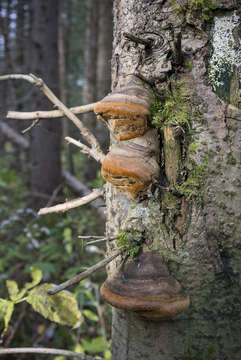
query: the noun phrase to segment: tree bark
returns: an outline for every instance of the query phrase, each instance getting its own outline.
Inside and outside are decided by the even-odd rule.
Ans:
[[[58,5],[58,0],[48,2],[44,0],[35,0],[31,2],[31,29],[32,41],[31,52],[32,64],[31,68],[33,73],[47,81],[48,85],[55,94],[59,96],[58,54],[57,43]],[[30,188],[33,193],[42,193],[50,196],[61,182],[60,148],[61,144],[61,120],[53,121],[51,119],[40,123],[40,125],[33,128],[31,132],[30,171]],[[44,109],[46,110],[51,108],[49,101],[38,91],[34,92],[33,109]],[[46,201],[41,197],[34,196],[30,204],[35,208],[39,208],[45,205]]]
[[[240,140],[238,130],[241,118],[240,102],[238,102],[240,71],[240,41],[236,35],[240,28],[240,4],[236,1],[215,1],[215,9],[191,6],[189,1],[177,1],[115,0],[114,5],[114,47],[112,63],[113,88],[128,83],[131,74],[136,73],[147,81],[160,96],[161,109],[167,111],[168,88],[172,87],[172,99],[175,105],[171,111],[168,126],[179,126],[184,129],[177,142],[173,141],[172,146],[168,148],[161,130],[161,146],[163,157],[160,165],[162,174],[155,191],[143,200],[129,201],[125,194],[118,192],[112,185],[108,185],[106,194],[107,208],[107,235],[112,236],[122,230],[133,229],[144,234],[146,243],[142,251],[155,251],[163,256],[171,274],[178,280],[190,295],[191,305],[184,313],[169,321],[154,322],[143,319],[135,313],[113,309],[112,346],[112,360],[156,359],[164,360],[205,359],[241,359],[240,336],[241,321],[240,286],[241,261],[240,222],[240,167],[238,163],[238,144]],[[129,41],[123,35],[123,31],[151,41],[150,47]],[[187,114],[187,122],[173,123],[177,108],[181,109],[179,115]],[[112,276],[118,264],[114,261],[106,270]],[[175,97],[175,91],[181,86],[182,93]],[[116,246],[112,241],[108,246],[110,251]],[[170,162],[177,164],[172,168]],[[225,50],[227,55],[223,62]]]

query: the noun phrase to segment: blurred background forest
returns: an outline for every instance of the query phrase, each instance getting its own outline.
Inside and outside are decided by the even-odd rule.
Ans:
[[[33,86],[21,80],[0,82],[0,298],[7,298],[6,279],[15,280],[20,287],[29,280],[30,267],[34,266],[42,270],[44,280],[56,284],[68,279],[99,260],[104,254],[104,246],[84,245],[77,235],[100,235],[104,233],[105,216],[103,204],[99,200],[88,206],[71,210],[66,214],[37,216],[37,212],[40,208],[87,194],[93,188],[100,187],[103,183],[97,163],[81,154],[79,150],[71,145],[66,145],[64,137],[68,135],[78,140],[80,136],[78,129],[67,119],[44,119],[26,132],[32,121],[6,119],[7,110],[23,111],[48,110],[53,108],[49,101]],[[69,107],[94,102],[102,98],[110,91],[112,38],[112,0],[0,0],[0,74],[20,73],[25,74],[32,73],[42,78],[54,93]],[[107,350],[110,333],[110,310],[100,301],[98,289],[105,276],[104,269],[72,289],[84,314],[81,326],[75,330],[52,323],[39,315],[23,302],[17,306],[8,330],[0,340],[0,347],[37,346],[63,348],[94,355],[98,354],[108,359],[110,355]],[[98,138],[104,149],[108,148],[108,134],[102,124],[98,123],[92,114],[86,114],[82,117],[85,123]],[[15,355],[11,359],[30,359],[29,355]],[[41,355],[31,355],[31,359],[42,359]],[[65,357],[54,357],[59,360]]]

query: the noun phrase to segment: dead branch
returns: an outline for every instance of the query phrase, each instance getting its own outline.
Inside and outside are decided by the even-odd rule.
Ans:
[[[101,238],[103,239],[92,240],[94,241],[87,242],[84,246],[92,245],[98,243],[107,241],[107,238]]]
[[[62,175],[65,181],[66,185],[68,185],[75,193],[85,195],[83,196],[90,194],[91,192],[88,187],[83,184],[74,176],[70,173],[64,170],[63,169],[62,174]],[[106,218],[104,206],[105,205],[103,199],[100,197],[90,203],[90,206],[94,208],[101,217],[102,219]]]
[[[79,235],[78,238],[83,239],[97,239],[99,241],[108,241],[106,240],[110,241],[115,240],[119,237],[117,235],[115,236],[110,237],[106,236],[97,236],[91,235],[85,236]]]
[[[109,256],[91,267],[90,267],[85,271],[77,275],[71,279],[66,281],[65,282],[61,284],[56,286],[49,291],[48,294],[52,295],[57,293],[65,289],[70,286],[80,282],[82,280],[86,278],[96,271],[107,265],[107,264],[113,260],[122,253],[123,250],[119,249],[118,249]]]
[[[61,110],[52,110],[48,111],[43,111],[25,112],[9,111],[7,114],[7,118],[12,119],[23,120],[27,120],[44,119],[59,118],[65,116],[64,112]],[[94,108],[98,103],[97,101],[96,103],[92,103],[85,105],[69,108],[70,111],[75,114],[81,114],[88,113],[92,112]]]
[[[90,245],[101,242],[108,241],[112,241],[118,239],[118,237],[116,236],[112,237],[96,236],[79,236],[77,237],[83,240],[86,239],[96,239],[92,241],[86,243],[85,246]]]
[[[29,131],[39,123],[39,119],[35,119],[32,123],[32,124],[22,131],[22,134],[24,134]]]
[[[96,157],[96,153],[93,148],[90,148],[84,144],[70,137],[65,137],[65,140],[69,143],[71,143],[75,145],[80,148],[82,153],[87,154],[92,157],[98,162],[102,162],[103,159],[100,159],[100,156]]]
[[[87,355],[81,354],[71,351],[59,349],[49,348],[21,347],[23,348],[12,348],[0,349],[0,356],[12,354],[20,354],[20,353],[24,354],[28,353],[36,354],[53,355],[57,355],[75,357],[84,360],[96,360],[98,359]]]
[[[75,124],[80,131],[82,135],[87,141],[91,146],[93,152],[95,152],[95,159],[98,159],[98,161],[102,162],[104,155],[97,140],[94,136],[82,123],[64,104],[60,101],[48,87],[41,78],[39,78],[32,74],[27,75],[21,74],[10,74],[6,75],[0,76],[0,80],[19,79],[25,80],[38,87],[54,105],[58,107],[64,114],[67,117]]]
[[[30,148],[30,144],[28,140],[23,136],[19,134],[11,127],[3,122],[0,122],[0,132],[6,136],[7,136],[9,140],[15,143],[20,146],[23,150],[27,150]],[[88,187],[81,183],[77,178],[67,171],[66,170],[62,170],[62,175],[67,186],[73,191],[77,194],[86,195],[90,194],[91,192]],[[98,198],[92,202],[91,201],[90,206],[94,208],[103,219],[105,219],[104,203],[100,198]],[[48,198],[49,198],[49,196],[42,194],[38,194],[36,195]]]
[[[65,212],[73,208],[75,208],[89,203],[99,197],[103,195],[105,190],[104,188],[99,188],[101,189],[96,189],[94,190],[89,194],[83,197],[79,198],[60,204],[50,207],[43,208],[39,210],[38,215],[42,215],[52,213]]]

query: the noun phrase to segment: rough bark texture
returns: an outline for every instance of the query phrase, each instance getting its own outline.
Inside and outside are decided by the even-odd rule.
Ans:
[[[189,293],[191,300],[191,307],[173,320],[158,323],[144,320],[134,313],[113,309],[112,360],[152,359],[173,360],[195,359],[224,360],[241,358],[240,335],[241,322],[240,287],[241,260],[240,223],[240,171],[238,145],[240,141],[239,127],[241,118],[239,95],[240,65],[236,60],[240,54],[240,18],[238,1],[215,1],[216,9],[209,9],[208,21],[202,7],[192,9],[190,1],[181,1],[182,9],[177,1],[118,0],[114,2],[114,26],[113,87],[126,84],[130,74],[137,73],[151,83],[160,94],[160,102],[165,103],[165,95],[170,85],[175,89],[176,84],[181,82],[185,100],[190,104],[188,112],[189,124],[179,139],[179,148],[174,151],[179,157],[177,169],[179,175],[169,180],[166,171],[170,157],[162,150],[160,185],[144,199],[132,201],[109,185],[107,189],[107,233],[114,234],[121,230],[133,229],[144,234],[146,242],[143,251],[156,251],[162,254],[171,273]],[[223,45],[228,45],[236,55],[225,58],[230,70],[227,75],[223,67],[213,72],[211,56],[214,52],[221,63]],[[129,41],[123,35],[124,31],[140,37],[153,40],[151,49]],[[224,34],[229,33],[230,38],[217,44],[216,34],[222,26]],[[114,273],[117,263],[108,266],[108,273]],[[110,250],[116,245],[112,242],[108,245]],[[228,31],[231,23],[233,32]],[[177,185],[172,187],[177,178]]]
[[[55,94],[59,96],[58,56],[57,43],[58,2],[58,0],[51,1],[51,2],[35,0],[31,2],[32,28],[31,27],[32,42],[32,58],[31,71],[48,82],[48,85]],[[50,119],[42,122],[31,130],[30,175],[30,181],[31,191],[44,194],[51,195],[61,182],[60,146],[61,144],[61,120],[54,121]],[[36,90],[34,93],[33,109],[52,109],[52,106],[46,98]],[[46,203],[46,199],[38,196],[33,196],[31,205],[35,208],[43,207]]]

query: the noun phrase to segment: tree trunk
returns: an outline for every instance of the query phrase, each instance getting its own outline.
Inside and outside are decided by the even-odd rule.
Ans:
[[[58,45],[59,67],[60,96],[61,101],[68,107],[68,95],[69,93],[67,77],[67,68],[69,48],[69,43],[68,41],[70,32],[71,24],[71,20],[72,0],[68,1],[64,0],[59,0],[59,5],[58,28]],[[74,173],[74,167],[72,153],[73,155],[73,147],[69,146],[65,140],[64,143],[64,153],[66,157],[66,164],[67,168],[70,172]],[[63,139],[70,134],[71,125],[69,120],[65,117],[63,120]]]
[[[86,3],[86,22],[85,26],[84,65],[84,77],[83,96],[83,100],[84,104],[91,103],[97,101],[97,66],[98,48],[97,44],[98,38],[98,19],[99,5],[100,5],[98,0],[88,0]],[[96,176],[96,172],[99,166],[93,159],[85,159],[84,174],[84,178],[88,181],[93,180]],[[97,122],[95,115],[90,113],[83,116],[85,123],[94,133],[96,128]]]
[[[99,5],[98,30],[98,47],[97,70],[97,101],[102,99],[110,92],[111,86],[111,66],[112,44],[112,27],[112,18],[113,0],[103,0],[100,7]],[[108,133],[106,126],[100,121],[97,121],[96,126],[96,131],[99,135],[99,140],[104,150],[107,150],[109,144]]]
[[[238,145],[240,141],[238,132],[241,116],[239,91],[240,71],[240,17],[237,1],[215,1],[214,8],[210,2],[173,1],[115,0],[114,5],[114,49],[112,61],[113,89],[130,81],[128,75],[136,73],[154,88],[159,97],[159,112],[153,114],[154,123],[160,128],[161,176],[155,190],[144,199],[131,201],[109,184],[107,190],[107,235],[117,234],[120,230],[133,229],[144,234],[146,244],[142,251],[155,251],[163,256],[171,274],[178,280],[190,295],[191,303],[188,310],[169,321],[155,322],[145,320],[135,313],[113,308],[112,349],[112,360],[156,359],[167,360],[201,359],[218,360],[241,359],[240,337],[241,321],[240,284],[241,262],[240,221],[239,217],[240,203],[240,168],[238,164]],[[127,39],[122,32],[150,41],[148,46]],[[118,263],[108,265],[108,273],[113,275]],[[109,245],[109,252],[116,245],[112,242]]]
[[[46,199],[34,194],[39,193],[50,196],[61,182],[60,148],[61,144],[61,120],[50,120],[43,121],[31,130],[30,173],[30,185],[32,193],[32,205],[35,209],[46,205]],[[38,76],[43,78],[54,93],[59,96],[58,56],[57,41],[58,5],[58,0],[50,1],[40,0],[35,0],[31,2],[32,19],[31,23],[32,39],[31,55],[32,61],[32,72]],[[33,108],[46,110],[52,108],[49,101],[37,90],[34,94]]]

